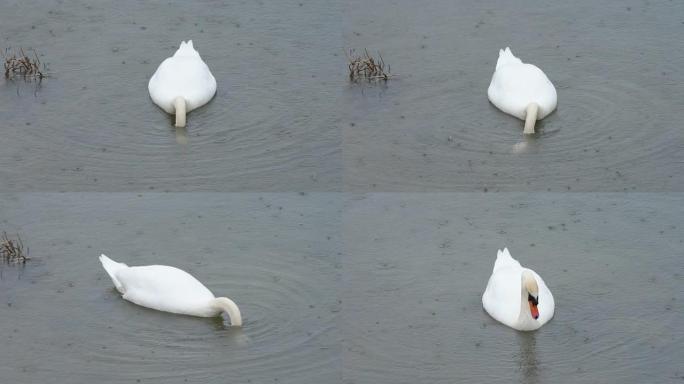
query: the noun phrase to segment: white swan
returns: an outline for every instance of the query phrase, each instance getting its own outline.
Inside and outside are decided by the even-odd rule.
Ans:
[[[489,100],[499,109],[525,121],[524,134],[533,134],[536,120],[540,120],[552,112],[557,107],[557,96],[556,89],[541,69],[531,64],[526,64],[512,54],[509,47],[504,50],[500,50],[496,67],[488,91]]]
[[[483,307],[493,318],[508,326],[518,330],[525,331],[536,330],[551,319],[554,315],[555,305],[553,296],[541,277],[531,269],[523,268],[518,261],[512,258],[507,248],[498,251],[493,271],[482,298]]]
[[[166,59],[161,63],[154,74],[150,79],[148,87],[151,98],[156,104],[167,112],[176,115],[176,127],[184,127],[186,123],[186,114],[210,101],[216,92],[216,81],[208,67],[194,48],[192,40],[181,42],[180,46],[173,56]]]
[[[228,314],[232,326],[242,326],[242,319],[240,310],[233,301],[225,297],[216,298],[211,291],[190,274],[175,267],[155,265],[130,267],[123,263],[115,262],[102,253],[99,259],[117,289],[121,293],[123,298],[136,304],[157,310],[181,314],[204,317],[212,317],[217,316],[224,312]]]

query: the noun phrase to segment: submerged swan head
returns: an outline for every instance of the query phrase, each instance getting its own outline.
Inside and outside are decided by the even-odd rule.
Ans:
[[[242,326],[242,320],[241,313],[237,305],[230,299],[226,297],[220,297],[214,299],[211,303],[211,307],[218,311],[220,313],[224,312],[228,314],[232,326]]]
[[[539,315],[538,305],[539,303],[539,290],[538,285],[533,273],[528,270],[524,270],[522,273],[522,293],[521,297],[522,301],[521,310],[521,316],[528,311],[525,310],[525,301],[527,301],[527,306],[529,309],[529,313],[534,320],[538,319]]]

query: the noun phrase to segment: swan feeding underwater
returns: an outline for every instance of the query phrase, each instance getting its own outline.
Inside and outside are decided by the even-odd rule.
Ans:
[[[544,281],[535,271],[522,267],[518,261],[512,258],[507,248],[498,251],[492,274],[482,297],[483,307],[494,319],[512,328],[523,331],[529,331],[538,329],[553,317],[555,308],[554,298]]]
[[[203,317],[214,317],[226,313],[229,317],[232,326],[242,326],[241,312],[235,303],[231,299],[224,297],[216,298],[213,293],[189,273],[171,266],[155,265],[130,267],[123,263],[115,262],[103,254],[99,258],[103,267],[124,299],[139,305],[156,310],[180,314]]]
[[[151,97],[155,104],[168,113],[176,115],[175,127],[185,127],[187,113],[209,102],[216,93],[216,81],[208,67],[194,48],[192,40],[186,42],[181,42],[180,46],[173,56],[166,59],[161,63],[149,81],[148,88]]]
[[[488,97],[492,104],[504,112],[519,118],[525,121],[524,134],[534,134],[535,120],[541,120],[553,111],[557,105],[557,96],[556,89],[541,69],[531,64],[524,63],[512,53],[508,47],[504,50],[500,50],[496,67],[488,91]]]

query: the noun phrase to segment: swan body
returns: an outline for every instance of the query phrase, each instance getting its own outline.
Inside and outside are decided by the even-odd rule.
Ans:
[[[149,81],[148,88],[152,100],[167,113],[176,114],[176,127],[185,127],[185,114],[211,101],[216,92],[216,81],[208,67],[194,48],[192,40],[181,42],[180,46],[173,56],[166,59],[161,63]]]
[[[189,273],[171,266],[155,265],[130,267],[123,263],[115,262],[103,254],[99,257],[103,267],[110,277],[116,288],[121,293],[123,298],[136,304],[156,310],[180,314],[204,317],[211,317],[218,316],[225,311],[228,315],[232,326],[241,326],[242,320],[240,312],[236,304],[226,297],[216,298],[213,293]]]
[[[493,271],[482,298],[483,307],[494,319],[512,328],[523,331],[535,330],[539,328],[553,317],[555,308],[554,297],[541,277],[533,270],[522,267],[518,261],[512,258],[507,248],[498,251]]]
[[[502,111],[525,121],[525,134],[533,134],[536,120],[542,119],[552,112],[557,106],[557,96],[556,89],[541,69],[531,64],[524,63],[512,53],[508,47],[504,50],[500,50],[496,67],[488,91],[488,97],[491,102]]]

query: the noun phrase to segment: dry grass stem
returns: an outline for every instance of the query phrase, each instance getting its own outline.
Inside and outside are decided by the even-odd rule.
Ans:
[[[5,74],[5,78],[9,79],[17,77],[20,77],[24,79],[36,79],[41,80],[47,76],[47,66],[41,62],[35,50],[30,51],[33,55],[29,56],[24,52],[23,48],[16,49],[6,48],[3,55]]]
[[[28,248],[24,252],[24,247],[21,238],[17,234],[17,240],[13,240],[9,238],[6,232],[4,232],[0,238],[0,255],[4,263],[10,264],[15,263],[23,264],[30,259],[28,256]]]
[[[350,49],[347,56],[349,61],[348,67],[350,80],[354,82],[362,80],[373,81],[377,81],[379,80],[386,81],[393,77],[390,73],[390,65],[385,66],[384,60],[379,52],[377,59],[370,55],[366,49],[364,49],[364,55],[357,55],[353,49]]]

